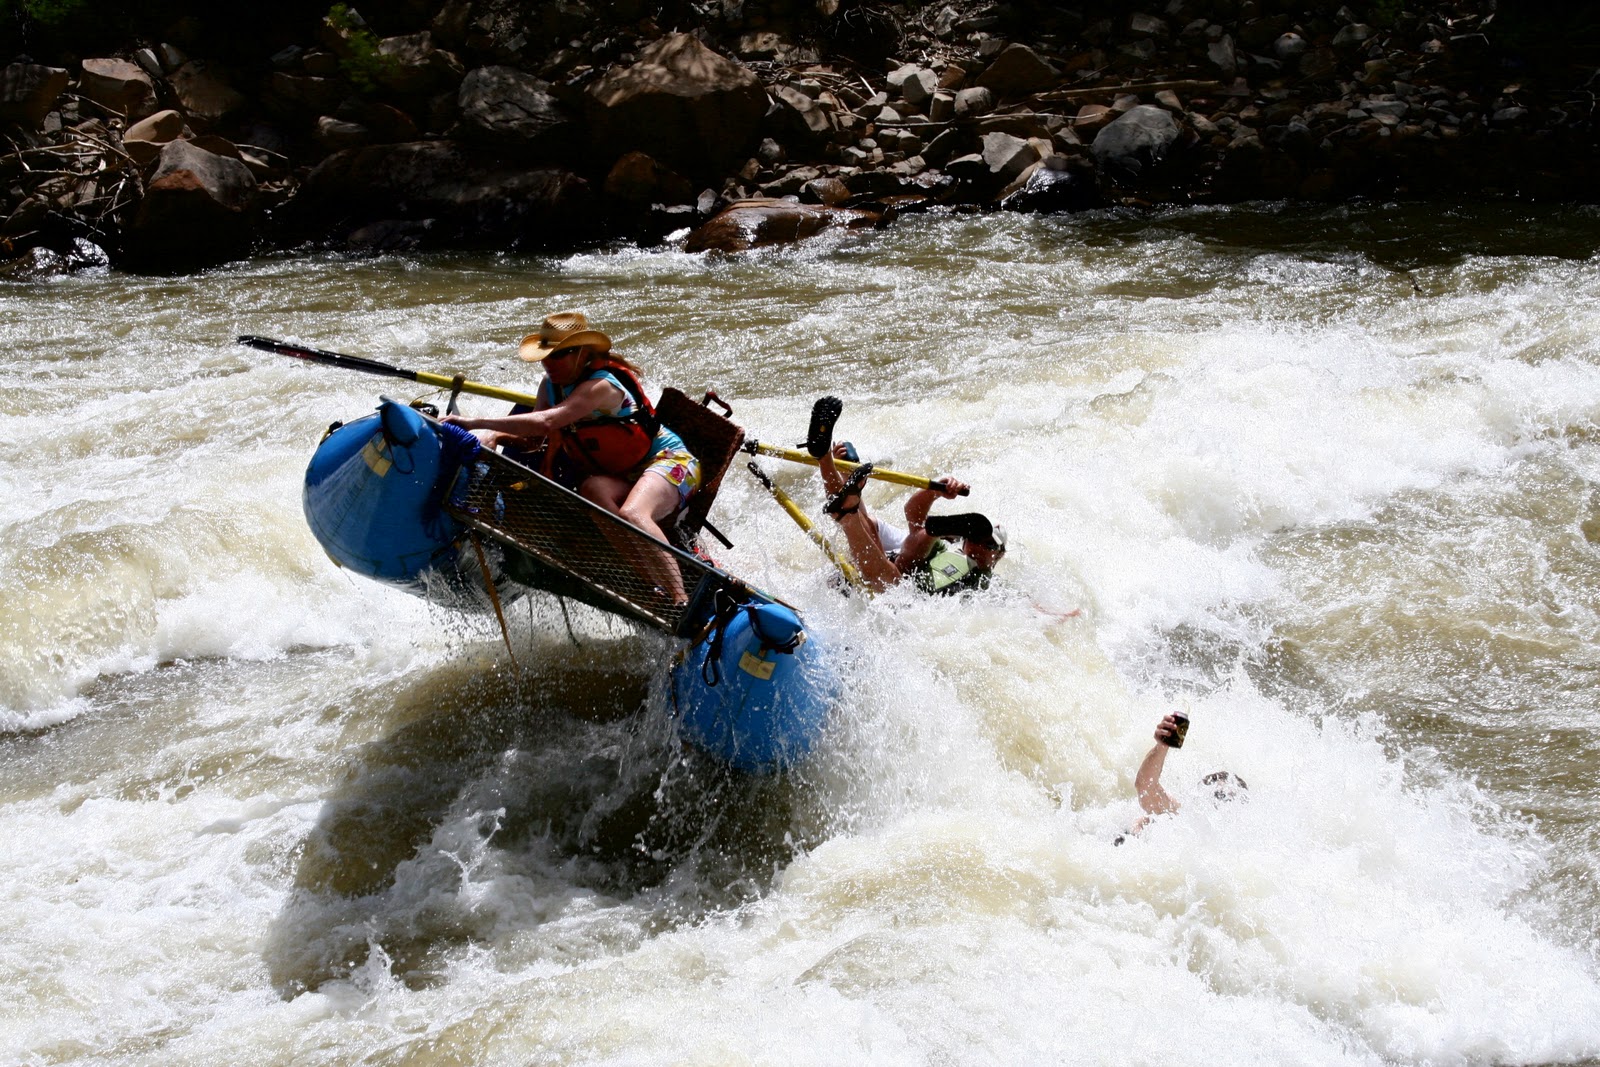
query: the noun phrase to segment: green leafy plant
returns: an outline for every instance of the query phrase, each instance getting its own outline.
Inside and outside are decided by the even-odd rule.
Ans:
[[[1405,7],[1404,0],[1373,0],[1370,11],[1370,16],[1374,22],[1381,26],[1390,27],[1395,25]]]
[[[0,18],[17,16],[24,20],[46,26],[55,26],[61,24],[85,6],[89,0],[0,0]]]
[[[348,80],[359,90],[370,93],[376,90],[385,78],[399,68],[397,59],[380,53],[378,39],[359,16],[347,4],[337,3],[330,8],[326,18],[327,24],[339,34],[345,44],[346,54],[340,59],[340,69]]]

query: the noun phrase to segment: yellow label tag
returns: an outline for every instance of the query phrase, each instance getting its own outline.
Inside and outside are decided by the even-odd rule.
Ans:
[[[375,435],[362,450],[362,456],[369,468],[381,478],[385,476],[392,465],[392,461],[385,454],[387,443],[381,435]]]
[[[741,657],[739,667],[747,673],[762,680],[770,680],[776,667],[776,661],[769,661],[761,659],[748,652],[744,652]]]

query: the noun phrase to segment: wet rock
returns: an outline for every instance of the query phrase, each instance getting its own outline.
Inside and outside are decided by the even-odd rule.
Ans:
[[[1001,204],[1003,209],[1031,213],[1056,213],[1089,210],[1103,205],[1092,168],[1085,164],[1074,164],[1059,157],[1052,157],[1045,166],[1033,171],[1022,189],[1006,197]]]
[[[112,113],[124,116],[131,121],[148,116],[158,109],[153,79],[136,65],[126,60],[111,58],[91,58],[83,60],[79,88],[82,94]]]
[[[127,236],[126,253],[129,265],[142,271],[159,272],[190,271],[240,258],[248,254],[254,237],[257,184],[247,167],[238,160],[204,150],[179,139],[166,145]]]
[[[358,228],[347,236],[345,244],[349,251],[364,254],[397,253],[421,251],[427,247],[429,234],[437,227],[434,219],[406,220],[386,219]]]
[[[749,69],[712,51],[689,33],[666,36],[643,50],[636,65],[611,71],[591,86],[587,93],[593,144],[600,155],[612,159],[631,149],[644,151],[683,174],[712,179],[728,172],[737,161],[747,157],[756,142],[768,100],[760,81]]]
[[[15,123],[34,128],[40,127],[70,82],[69,72],[64,69],[17,61],[0,70],[0,125]]]
[[[734,253],[771,245],[793,243],[830,229],[853,229],[876,228],[887,224],[894,218],[892,209],[838,208],[786,200],[763,199],[739,201],[691,232],[685,240],[684,251],[692,253],[711,251]]]
[[[806,182],[801,188],[800,197],[803,202],[818,203],[829,206],[836,206],[849,199],[852,194],[848,186],[837,177],[819,177]]]
[[[1141,105],[1132,109],[1101,130],[1090,148],[1101,174],[1115,182],[1133,184],[1147,180],[1164,162],[1181,137],[1181,130],[1171,113],[1155,106]]]
[[[1161,18],[1141,13],[1136,13],[1130,16],[1128,24],[1129,32],[1139,37],[1165,37],[1169,35],[1170,28],[1167,22]]]
[[[508,66],[489,66],[476,69],[467,74],[461,83],[457,97],[461,136],[467,140],[509,148],[532,150],[561,146],[574,139],[573,119],[552,94],[548,83]]]
[[[66,256],[39,245],[27,249],[14,258],[0,262],[0,280],[19,282],[39,281],[67,274],[69,270]]]

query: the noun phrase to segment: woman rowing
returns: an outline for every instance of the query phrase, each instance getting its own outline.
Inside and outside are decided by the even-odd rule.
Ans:
[[[544,373],[533,409],[515,409],[506,416],[479,418],[448,416],[444,420],[481,434],[488,446],[507,444],[522,450],[545,444],[542,472],[659,540],[667,540],[662,524],[681,508],[701,482],[701,464],[676,433],[659,424],[633,364],[612,351],[610,337],[590,327],[583,313],[565,312],[545,317],[538,332],[524,337],[517,352],[522,360],[541,363]],[[653,567],[673,602],[684,600],[682,583],[676,567]]]

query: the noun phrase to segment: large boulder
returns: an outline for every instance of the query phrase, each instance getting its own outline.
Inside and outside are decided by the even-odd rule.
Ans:
[[[833,114],[816,100],[793,87],[781,85],[772,90],[773,106],[767,118],[771,131],[786,141],[815,146],[831,139],[835,130]]]
[[[255,235],[257,184],[249,169],[237,159],[209,152],[186,140],[175,140],[163,147],[152,179],[126,236],[127,265],[139,270],[162,273],[195,270],[247,256]]]
[[[1099,132],[1090,149],[1102,176],[1117,184],[1136,185],[1149,181],[1162,166],[1182,137],[1182,130],[1171,113],[1162,108],[1150,105],[1140,105],[1129,110]]]
[[[376,223],[428,223],[415,228],[431,245],[513,249],[563,247],[594,236],[600,231],[587,182],[560,168],[531,168],[492,152],[447,140],[355,148],[330,156],[312,171],[284,211],[291,229],[320,238],[332,232],[349,233]]]
[[[139,67],[130,61],[114,58],[89,58],[83,60],[79,88],[82,94],[109,111],[124,116],[130,121],[135,121],[154,113],[158,106],[153,80]]]
[[[267,85],[267,103],[277,112],[311,112],[317,114],[331,114],[351,92],[350,86],[340,78],[292,74],[277,70],[270,75]]]
[[[1053,213],[1081,211],[1101,206],[1102,202],[1092,169],[1089,165],[1074,166],[1057,155],[1046,162],[1052,164],[1063,159],[1061,166],[1046,166],[1035,169],[1028,178],[1024,187],[1001,200],[1001,207],[1006,210],[1028,213]]]
[[[557,148],[571,142],[572,118],[549,92],[549,84],[509,66],[488,66],[473,70],[462,80],[457,97],[460,116],[460,135],[467,139],[507,148],[532,150]]]
[[[604,189],[607,196],[621,203],[637,208],[659,203],[670,205],[692,203],[695,198],[695,189],[687,180],[672,172],[644,153],[631,151],[617,161],[605,180]]]
[[[207,126],[214,125],[244,106],[247,99],[201,61],[190,61],[174,71],[170,77],[170,83],[184,114],[193,122]]]
[[[177,110],[167,109],[153,114],[129,127],[123,137],[124,149],[135,162],[142,166],[155,160],[166,145],[183,136],[185,128],[183,116]]]
[[[830,207],[784,199],[755,199],[736,202],[691,232],[685,240],[684,251],[692,253],[715,251],[734,253],[770,245],[792,243],[830,229],[878,228],[888,224],[894,217],[894,210],[885,206],[852,208]]]
[[[23,62],[11,63],[0,71],[0,125],[16,123],[35,128],[39,127],[69,84],[70,77],[68,70]]]
[[[1032,49],[1023,44],[1011,44],[1004,48],[977,80],[977,86],[991,89],[997,96],[1006,98],[1023,96],[1051,89],[1060,81],[1060,74],[1053,66]]]
[[[386,38],[381,41],[377,50],[381,59],[376,78],[382,86],[396,93],[414,96],[455,89],[462,79],[465,68],[454,54],[435,45],[431,32],[423,31],[418,33]]]
[[[598,156],[606,166],[629,150],[640,150],[691,178],[709,180],[723,176],[751,155],[769,102],[758,77],[747,68],[716,53],[687,33],[665,36],[644,49],[634,66],[611,71],[588,88],[587,98],[592,137]]]

